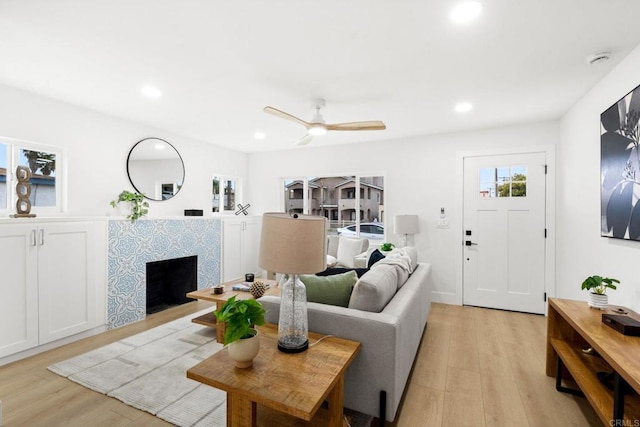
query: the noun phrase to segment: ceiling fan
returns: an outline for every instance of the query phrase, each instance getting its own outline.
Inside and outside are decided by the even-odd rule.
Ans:
[[[316,112],[313,118],[308,122],[290,114],[269,106],[264,107],[263,111],[270,114],[301,124],[308,130],[305,136],[298,141],[295,145],[305,145],[309,143],[314,136],[324,135],[329,131],[337,130],[342,131],[384,130],[386,127],[382,121],[367,121],[353,122],[334,124],[327,124],[324,119],[320,111],[326,104],[324,99],[319,99],[314,101],[314,107]]]

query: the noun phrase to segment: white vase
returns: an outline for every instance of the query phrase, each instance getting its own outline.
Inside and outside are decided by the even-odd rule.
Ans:
[[[588,305],[591,307],[599,309],[606,309],[608,306],[608,296],[605,294],[597,294],[590,292],[588,295]]]
[[[260,347],[259,334],[256,329],[255,335],[249,338],[244,338],[229,344],[228,347],[229,356],[234,360],[236,368],[247,368],[252,366],[253,360],[257,355]]]

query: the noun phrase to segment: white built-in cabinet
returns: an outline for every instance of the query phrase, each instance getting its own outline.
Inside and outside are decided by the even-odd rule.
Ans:
[[[16,219],[14,224],[0,223],[0,358],[82,332],[104,324],[104,269],[105,239],[105,225],[101,222],[37,222],[33,219]]]
[[[261,228],[261,217],[244,216],[246,217],[232,217],[223,219],[222,254],[222,278],[224,282],[244,277],[244,274],[249,273],[259,274],[258,257]]]

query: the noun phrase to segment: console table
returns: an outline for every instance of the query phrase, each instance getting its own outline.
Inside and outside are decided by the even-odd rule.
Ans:
[[[585,396],[605,425],[632,425],[640,419],[640,342],[640,337],[626,336],[606,325],[602,321],[602,314],[620,308],[612,306],[605,311],[590,308],[586,302],[551,298],[549,302],[547,332],[546,375],[556,377],[556,389],[560,391]],[[613,390],[607,387],[597,376],[598,372],[613,373]],[[580,390],[561,385],[563,380],[573,380]],[[640,320],[640,315],[625,308],[629,316]],[[598,354],[588,354],[583,350],[591,348]]]

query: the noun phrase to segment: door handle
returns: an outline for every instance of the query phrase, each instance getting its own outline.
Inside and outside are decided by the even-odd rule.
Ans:
[[[465,240],[465,245],[468,246],[473,246],[471,245],[475,246],[479,244],[478,243],[472,242],[468,240],[466,242]]]
[[[37,245],[36,236],[36,229],[33,229],[31,232],[31,246],[35,246],[34,247]]]
[[[39,232],[39,242],[40,246],[43,246],[44,244],[44,229],[40,229]]]

